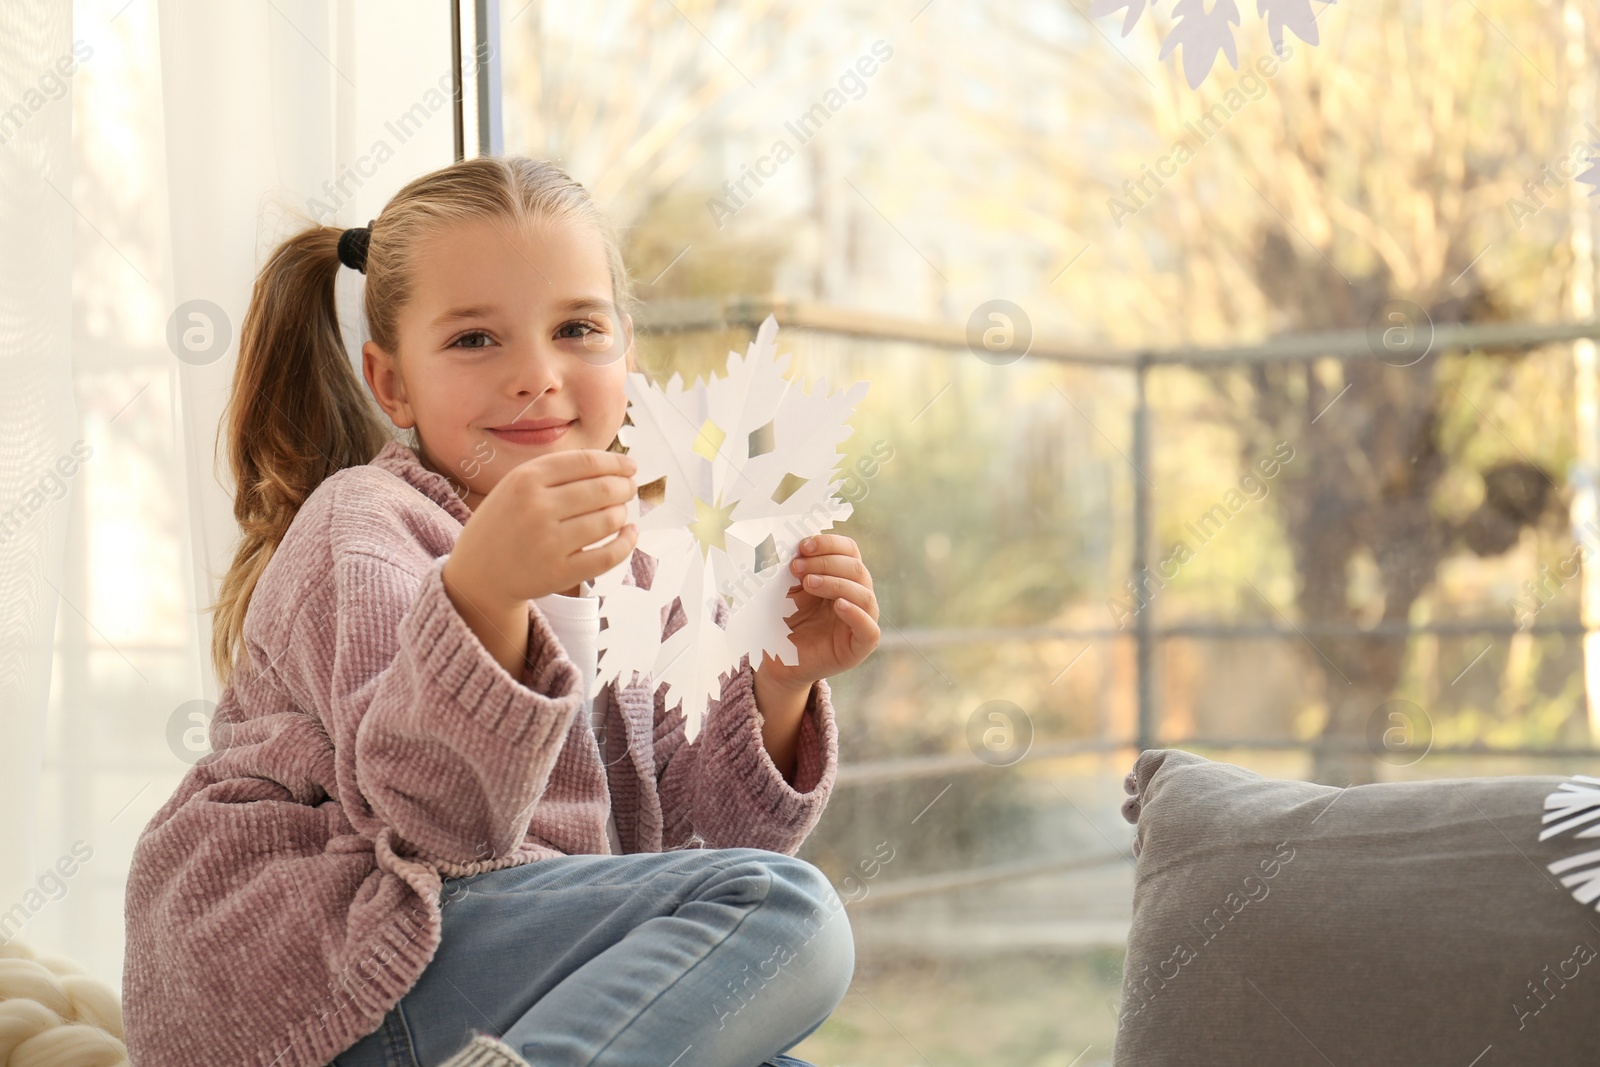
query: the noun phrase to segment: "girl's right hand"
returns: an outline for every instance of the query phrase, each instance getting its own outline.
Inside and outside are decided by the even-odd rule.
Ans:
[[[636,461],[624,454],[592,448],[559,451],[537,456],[511,469],[482,500],[465,525],[446,563],[450,584],[499,604],[517,604],[552,593],[568,590],[613,568],[631,555],[638,538],[638,527],[627,522],[626,502],[636,495]],[[584,548],[613,534],[618,535],[599,548]]]

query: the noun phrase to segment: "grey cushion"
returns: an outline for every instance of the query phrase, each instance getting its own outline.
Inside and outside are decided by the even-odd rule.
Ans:
[[[1437,1065],[1487,1067],[1600,1065],[1600,911],[1574,897],[1586,893],[1581,856],[1600,842],[1579,840],[1573,805],[1558,800],[1546,825],[1546,799],[1579,781],[1556,775],[1458,779],[1336,787],[1274,779],[1178,750],[1150,750],[1135,763],[1126,813],[1137,820],[1138,854],[1133,907],[1114,1057],[1117,1067]]]

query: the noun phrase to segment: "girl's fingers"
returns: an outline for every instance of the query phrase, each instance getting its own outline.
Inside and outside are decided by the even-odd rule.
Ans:
[[[802,547],[800,550],[804,558],[814,558],[821,555],[832,554],[841,554],[859,558],[859,547],[852,538],[837,534],[819,534],[807,539],[814,543],[814,547],[808,548]]]
[[[800,557],[801,574],[822,574],[851,579],[869,588],[872,586],[871,577],[860,557],[838,554]]]
[[[854,635],[863,643],[869,643],[875,646],[881,634],[876,622],[866,609],[848,599],[840,598],[834,601],[837,612],[851,628]]]
[[[841,597],[834,601],[834,606],[859,633],[878,632],[878,622],[872,614],[853,600],[847,600]]]
[[[825,575],[807,574],[804,578],[802,584],[805,591],[822,598],[848,600],[860,607],[870,615],[876,618],[876,598],[872,590],[850,579]]]

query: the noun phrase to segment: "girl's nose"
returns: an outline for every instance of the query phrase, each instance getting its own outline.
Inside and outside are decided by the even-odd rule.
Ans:
[[[512,362],[515,388],[517,395],[535,398],[561,384],[561,376],[559,355],[536,342],[517,346]]]

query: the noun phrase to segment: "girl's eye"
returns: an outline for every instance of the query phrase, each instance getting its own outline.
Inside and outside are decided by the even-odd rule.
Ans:
[[[564,324],[557,329],[557,338],[569,338],[582,339],[587,337],[589,333],[604,333],[603,329],[595,323],[585,320],[575,320]],[[568,330],[577,330],[577,333],[569,333]]]
[[[452,347],[460,347],[471,350],[483,348],[489,339],[489,335],[485,331],[479,330],[475,330],[464,334],[452,343]],[[484,338],[485,344],[461,344],[463,342],[473,338]]]

